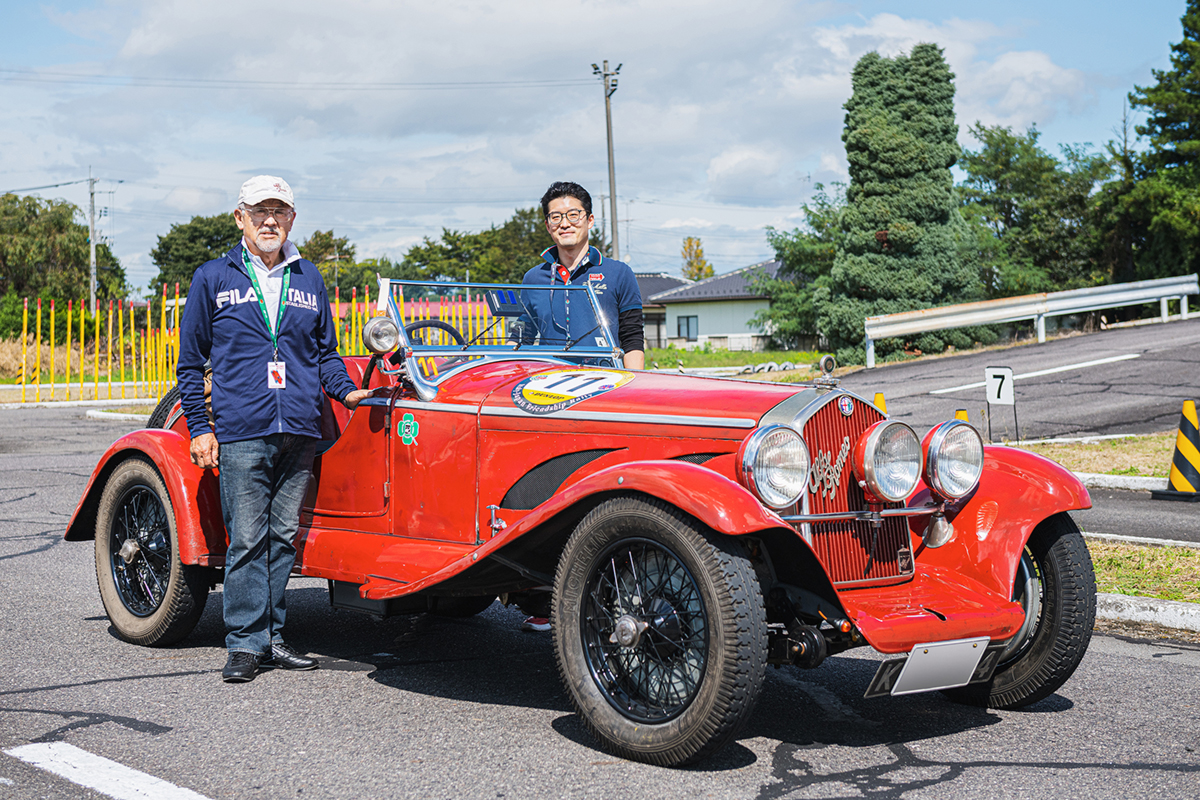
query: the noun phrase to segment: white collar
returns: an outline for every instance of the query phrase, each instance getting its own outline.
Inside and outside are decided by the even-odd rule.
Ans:
[[[285,240],[282,246],[283,259],[272,268],[268,268],[262,260],[249,249],[243,235],[241,244],[252,265],[259,271],[269,275],[280,271],[286,266],[298,260],[302,257],[296,245],[291,240]]]

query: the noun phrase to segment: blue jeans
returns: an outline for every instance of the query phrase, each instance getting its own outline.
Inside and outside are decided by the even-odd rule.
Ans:
[[[219,445],[220,493],[223,517],[230,539],[226,559],[223,595],[227,650],[267,655],[273,643],[281,643],[285,617],[285,589],[297,553],[293,541],[298,529],[300,510],[311,478],[316,439],[283,433],[255,439]]]

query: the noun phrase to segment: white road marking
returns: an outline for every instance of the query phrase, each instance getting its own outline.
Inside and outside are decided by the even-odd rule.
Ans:
[[[5,750],[6,754],[80,785],[119,800],[209,800],[200,794],[62,742],[50,742],[25,745]]]
[[[1014,381],[1095,366],[1139,358],[1141,354],[1128,354],[1124,355],[1073,364],[1013,376]],[[945,394],[985,386],[985,381],[953,387],[930,391],[929,394]]]

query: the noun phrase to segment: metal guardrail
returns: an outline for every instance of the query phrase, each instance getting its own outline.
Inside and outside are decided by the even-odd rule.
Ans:
[[[1034,319],[1036,323],[1038,342],[1045,342],[1045,318],[1159,301],[1163,322],[1168,320],[1168,300],[1179,298],[1182,319],[1188,319],[1188,294],[1200,294],[1200,280],[1196,273],[1184,276],[1119,284],[1076,290],[1036,294],[869,317],[864,320],[867,369],[875,366],[874,342],[878,339],[903,336],[946,329]]]

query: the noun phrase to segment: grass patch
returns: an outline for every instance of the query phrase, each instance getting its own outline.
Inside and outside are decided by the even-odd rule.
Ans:
[[[1102,592],[1186,602],[1200,602],[1200,548],[1148,546],[1092,540],[1086,541],[1095,567],[1098,591]]]
[[[731,351],[723,349],[705,349],[688,350],[671,347],[665,348],[652,348],[645,351],[646,367],[651,367],[656,360],[660,368],[675,367],[682,361],[684,368],[737,366],[764,363],[772,361],[779,363],[789,361],[795,364],[813,364],[819,359],[820,353],[808,351]]]
[[[1173,455],[1177,432],[1172,432],[1103,440],[1093,442],[1030,444],[1022,448],[1051,459],[1076,472],[1153,477],[1167,477]]]

